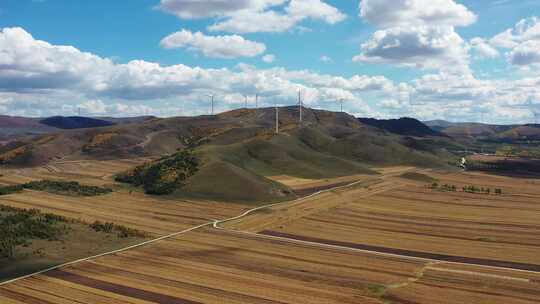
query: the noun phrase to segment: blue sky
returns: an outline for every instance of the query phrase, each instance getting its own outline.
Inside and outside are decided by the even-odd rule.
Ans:
[[[68,115],[80,108],[88,115],[139,115],[148,113],[160,116],[205,114],[209,110],[205,95],[211,92],[218,94],[219,112],[242,106],[245,95],[261,94],[262,104],[294,104],[295,91],[301,89],[307,105],[317,108],[335,109],[336,100],[345,99],[347,111],[354,115],[384,117],[412,116],[423,119],[442,119],[478,122],[481,111],[493,123],[530,122],[540,98],[540,21],[540,1],[476,0],[459,1],[449,0],[365,0],[361,1],[283,0],[192,1],[180,0],[92,1],[72,0],[3,0],[0,5],[0,111],[14,115],[44,116],[57,114]]]

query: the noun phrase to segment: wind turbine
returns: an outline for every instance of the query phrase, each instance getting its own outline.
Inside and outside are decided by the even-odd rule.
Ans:
[[[208,98],[209,96],[211,100],[211,115],[214,115],[214,99],[216,95],[213,93],[209,94],[207,94]]]
[[[340,105],[340,112],[343,113],[343,103],[345,99],[346,98],[341,98],[339,99]]]
[[[540,117],[540,109],[536,108],[540,105],[533,102],[533,98],[534,97],[530,96],[529,97],[525,103],[523,104],[518,105],[514,105],[513,107],[523,109],[528,109],[531,113],[533,117],[534,121],[534,124],[538,124]]]
[[[259,94],[257,94],[259,93],[255,94],[255,108],[258,109],[258,104]]]
[[[245,99],[245,109],[249,108],[248,107],[248,95],[246,95],[248,94],[244,95]]]
[[[303,105],[302,96],[302,91],[300,88],[298,91],[298,96],[299,114],[299,124],[301,125],[303,120],[303,116],[302,109]]]
[[[276,101],[275,104],[275,133],[278,134],[279,134],[279,111],[278,106]]]
[[[531,109],[531,113],[532,112],[534,117],[534,121],[535,125],[538,125],[540,120],[540,110],[536,109]]]

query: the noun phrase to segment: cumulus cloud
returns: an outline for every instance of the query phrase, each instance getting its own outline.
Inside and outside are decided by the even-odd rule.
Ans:
[[[269,63],[273,63],[276,59],[275,55],[271,54],[268,54],[264,56],[263,55],[262,59],[264,62]]]
[[[117,64],[107,59],[66,46],[57,46],[35,39],[23,29],[2,29],[0,36],[0,53],[8,56],[1,56],[0,73],[0,95],[13,112],[13,104],[32,99],[39,104],[26,108],[38,109],[40,104],[47,105],[47,110],[60,112],[71,111],[67,108],[53,107],[50,103],[59,105],[66,100],[76,102],[92,113],[110,112],[115,110],[109,105],[116,105],[117,109],[129,112],[137,112],[132,108],[121,106],[132,104],[118,101],[143,100],[151,101],[181,98],[195,102],[208,92],[216,92],[222,96],[238,94],[253,94],[258,93],[262,96],[270,96],[283,100],[294,100],[297,89],[305,90],[310,96],[307,102],[314,103],[318,100],[335,96],[337,92],[352,99],[358,92],[369,91],[390,91],[393,86],[392,81],[380,76],[371,77],[358,75],[348,78],[319,74],[307,71],[291,71],[281,68],[262,70],[245,65],[239,65],[234,69],[208,69],[180,64],[167,66],[141,60],[134,60],[124,64]]]
[[[209,26],[209,30],[237,33],[272,32],[282,32],[292,29],[301,22],[307,19],[320,20],[329,24],[334,24],[345,19],[345,15],[336,8],[320,0],[251,0],[223,1],[219,0],[211,1],[173,0],[162,0],[159,8],[183,19],[206,18],[217,18],[216,24]]]
[[[489,109],[488,116],[506,122],[530,120],[529,111],[516,109],[517,105],[524,105],[530,97],[540,98],[540,77],[530,77],[517,80],[478,80],[470,73],[455,73],[444,71],[424,76],[408,83],[397,83],[383,76],[354,75],[347,77],[316,73],[308,70],[290,70],[280,67],[260,69],[242,63],[232,69],[225,68],[215,69],[188,66],[181,64],[166,66],[137,59],[124,64],[117,64],[107,59],[66,46],[57,46],[35,39],[22,29],[2,29],[0,38],[0,61],[0,108],[4,113],[37,116],[57,114],[74,114],[78,105],[97,115],[141,115],[147,112],[168,116],[177,114],[182,102],[186,102],[188,108],[182,115],[207,113],[207,92],[217,93],[217,109],[225,110],[243,102],[242,95],[261,95],[261,104],[271,105],[276,101],[281,104],[294,104],[299,88],[305,92],[306,104],[311,106],[332,109],[332,102],[342,98],[347,100],[347,109],[358,115],[375,115],[379,117],[412,115],[424,118],[474,118],[477,112]],[[145,103],[152,103],[151,110]]]
[[[12,91],[41,90],[71,87],[91,87],[98,89],[103,86],[104,76],[113,68],[112,60],[101,58],[89,53],[82,52],[71,46],[61,46],[52,45],[44,41],[36,40],[22,28],[5,28],[0,31],[0,81],[0,88],[9,87]]]
[[[472,24],[477,20],[477,16],[463,5],[459,4],[452,0],[361,0],[360,5],[360,16],[368,22],[378,27],[385,28],[400,26],[466,26]]]
[[[244,39],[244,38],[238,35],[208,36],[200,32],[193,33],[188,30],[183,29],[180,31],[172,34],[162,39],[161,43],[162,47],[169,49],[182,48],[186,48],[190,50],[199,51],[208,57],[223,58],[254,57],[265,52],[266,48],[265,44]]]
[[[491,39],[490,38],[490,43],[495,46],[509,49],[517,47],[521,43],[532,40],[540,40],[540,20],[537,16],[524,19],[520,20],[512,29],[508,29],[503,32],[498,34]]]
[[[532,41],[527,41],[520,44],[509,52],[508,55],[509,62],[515,65],[521,66],[536,65],[540,64],[540,41],[530,40]]]
[[[530,17],[519,21],[514,27],[515,28],[508,29],[490,39],[490,44],[497,47],[510,50],[506,54],[508,61],[512,64],[517,66],[526,67],[530,65],[540,65],[540,19],[537,17]]]
[[[474,37],[476,38],[471,39],[470,43],[473,50],[478,54],[480,58],[491,58],[491,59],[499,57],[500,55],[499,51],[496,48],[489,44],[489,42],[479,37]]]
[[[463,70],[467,68],[468,64],[468,46],[460,36],[450,27],[431,27],[422,26],[418,27],[398,27],[376,31],[371,39],[361,45],[361,54],[354,57],[353,61],[359,62],[378,63],[386,63],[432,69],[458,69]]]
[[[322,1],[318,0],[292,0],[286,8],[285,10],[289,16],[302,20],[306,18],[310,18],[322,20],[329,24],[335,24],[344,20],[347,17],[336,8]]]
[[[368,41],[361,45],[361,53],[353,58],[353,61],[359,62],[393,64],[400,66],[416,67],[424,69],[437,69],[467,72],[469,63],[469,46],[455,31],[454,27],[471,25],[478,17],[463,5],[451,0],[361,0],[360,5],[360,15],[363,19],[379,28]]]
[[[99,99],[97,100],[88,100],[76,106],[81,109],[83,115],[107,115],[124,117],[127,116],[141,115],[145,115],[152,112],[152,108],[148,106],[139,104],[134,105],[122,103],[106,103]]]
[[[262,1],[240,0],[228,1],[230,0],[210,0],[206,1],[180,0],[161,0],[160,4],[158,8],[164,11],[175,15],[183,19],[193,19],[206,18],[225,15],[225,14],[254,7],[257,2],[264,2]],[[279,2],[278,0],[273,2]]]

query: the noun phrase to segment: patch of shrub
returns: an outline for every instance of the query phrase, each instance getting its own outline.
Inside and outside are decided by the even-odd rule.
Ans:
[[[19,192],[25,189],[48,192],[57,194],[81,196],[96,196],[110,193],[113,191],[108,188],[93,186],[82,185],[74,181],[60,181],[42,180],[40,181],[34,181],[27,183],[18,185],[4,186],[0,187],[0,195],[5,195]]]
[[[22,209],[1,205],[0,208],[0,258],[14,258],[17,246],[28,246],[32,239],[57,240],[60,235],[64,233],[66,229],[64,225],[60,226],[58,223],[67,222],[67,219],[61,216],[47,213],[42,213],[36,209]]]
[[[439,184],[435,182],[429,187],[432,189],[442,191],[455,192],[457,191],[457,187],[454,185],[447,184],[439,185]]]
[[[128,183],[138,187],[142,186],[145,191],[145,193],[159,195],[169,194],[182,187],[185,180],[197,172],[199,163],[197,158],[194,155],[192,149],[185,149],[170,156],[162,158],[152,163],[148,163],[137,167],[132,170],[125,173],[118,174],[115,178],[116,181],[121,182]]]
[[[120,238],[136,237],[143,238],[147,237],[147,234],[141,231],[123,226],[114,224],[115,223],[107,222],[96,221],[88,226],[97,232],[107,233],[111,233],[116,232],[117,236]]]
[[[0,189],[0,195],[6,195],[21,192],[23,189],[23,185],[12,185],[8,186],[1,186]]]
[[[86,196],[95,196],[107,194],[112,192],[112,189],[103,187],[94,186],[82,185],[77,182],[73,181],[62,181],[42,180],[40,181],[33,181],[25,184],[22,186],[26,189],[49,192],[52,193],[65,195]]]
[[[461,188],[462,192],[481,194],[485,194],[490,195],[492,192],[498,195],[502,195],[502,189],[497,188],[492,191],[490,188],[479,187],[472,185],[468,185],[470,186],[464,186]],[[429,188],[434,190],[445,191],[454,192],[458,191],[456,186],[447,184],[441,185],[435,182],[429,186]]]

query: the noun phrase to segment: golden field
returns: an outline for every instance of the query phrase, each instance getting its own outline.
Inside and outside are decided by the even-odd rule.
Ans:
[[[1,286],[0,303],[333,303],[378,303],[382,304],[441,303],[504,303],[517,304],[538,303],[540,294],[540,253],[540,189],[537,180],[472,173],[419,170],[409,167],[379,168],[380,175],[364,175],[323,180],[300,179],[287,176],[271,177],[296,190],[325,190],[329,185],[342,186],[307,198],[279,204],[267,209],[261,209],[237,220],[223,223],[220,230],[208,226],[143,246],[78,263]],[[37,208],[83,220],[109,220],[160,236],[217,219],[233,217],[250,208],[243,205],[223,202],[189,201],[153,198],[128,189],[119,188],[112,194],[100,197],[74,198],[28,191],[3,197],[3,203],[19,207]],[[2,179],[35,179],[50,175],[71,176],[80,175],[81,181],[94,184],[111,184],[111,175],[132,165],[128,160],[109,163],[86,162],[84,171],[80,163],[57,164],[52,171],[40,169],[7,173]],[[420,172],[437,179],[439,184],[452,184],[459,188],[469,185],[503,189],[503,195],[440,191],[429,188],[428,184],[400,177],[405,172]]]

